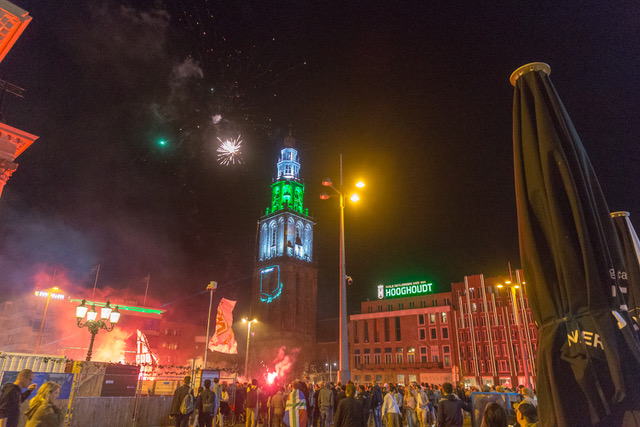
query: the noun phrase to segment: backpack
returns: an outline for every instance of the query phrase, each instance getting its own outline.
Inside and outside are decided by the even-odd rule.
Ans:
[[[194,408],[194,399],[191,388],[188,392],[184,397],[180,406],[180,413],[183,414],[189,414],[193,412]]]
[[[209,390],[205,389],[202,393],[202,412],[205,413],[212,414],[214,409],[215,395],[211,390]]]
[[[247,395],[245,401],[245,407],[248,408],[255,408],[258,402],[257,389],[257,387],[252,387],[248,390]]]

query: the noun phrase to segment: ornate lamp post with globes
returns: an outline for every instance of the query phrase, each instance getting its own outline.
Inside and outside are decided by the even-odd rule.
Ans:
[[[90,361],[95,337],[99,330],[103,329],[108,332],[112,331],[119,320],[120,316],[118,305],[113,311],[108,301],[105,306],[101,308],[101,315],[99,321],[97,318],[98,314],[93,303],[90,311],[86,304],[86,300],[83,300],[81,304],[77,306],[76,310],[77,326],[80,328],[86,327],[91,334],[91,339],[86,358],[86,361]],[[86,314],[86,320],[83,321]]]

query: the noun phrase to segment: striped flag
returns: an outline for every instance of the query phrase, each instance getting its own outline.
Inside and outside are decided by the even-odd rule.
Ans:
[[[220,302],[217,310],[215,334],[211,338],[209,345],[209,350],[230,354],[237,354],[237,344],[234,333],[232,328],[233,318],[232,312],[237,302],[223,298]]]
[[[283,421],[288,427],[306,427],[307,423],[307,408],[305,399],[303,394],[299,389],[294,389],[289,395],[286,404],[286,408]]]

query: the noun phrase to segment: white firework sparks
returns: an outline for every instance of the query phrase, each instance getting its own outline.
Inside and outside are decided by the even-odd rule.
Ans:
[[[220,140],[220,145],[217,149],[217,157],[219,164],[227,166],[226,165],[238,163],[242,163],[241,158],[241,148],[242,142],[241,135],[238,135],[238,137],[234,139],[228,139],[224,141],[218,137],[219,142]]]

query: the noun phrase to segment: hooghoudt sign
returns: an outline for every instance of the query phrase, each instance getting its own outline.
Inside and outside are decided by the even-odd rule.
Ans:
[[[378,285],[378,299],[394,298],[403,297],[407,297],[432,293],[432,283],[428,283],[425,281],[421,281],[417,282],[412,282],[389,285]]]

